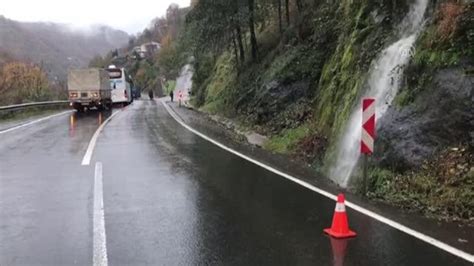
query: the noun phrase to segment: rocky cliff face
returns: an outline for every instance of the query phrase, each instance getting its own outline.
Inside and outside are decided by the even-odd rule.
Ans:
[[[433,6],[424,31],[417,42],[410,65],[405,69],[403,87],[389,110],[379,126],[380,136],[378,143],[377,158],[381,165],[398,170],[419,168],[425,160],[433,159],[443,149],[460,145],[473,147],[474,142],[473,123],[474,58],[474,4],[462,4],[449,1],[442,1]]]
[[[377,153],[380,164],[398,169],[406,169],[420,166],[424,161],[433,157],[443,148],[451,146],[455,147],[461,144],[474,145],[474,121],[473,104],[474,76],[466,75],[464,67],[453,67],[436,71],[432,80],[416,98],[412,103],[402,107],[393,104],[379,126],[379,139],[377,143]]]
[[[338,155],[338,148],[352,113],[360,108],[360,97],[385,85],[392,87],[395,82],[398,87],[389,93],[390,98],[388,110],[379,121],[374,159],[370,170],[371,190],[375,196],[402,206],[426,210],[442,210],[443,215],[464,218],[469,216],[472,203],[473,176],[472,172],[473,128],[474,10],[474,4],[467,1],[406,1],[372,0],[352,1],[348,0],[335,3],[321,3],[313,10],[308,10],[306,24],[288,29],[279,39],[270,31],[259,32],[260,60],[237,70],[233,67],[234,60],[230,52],[223,52],[216,61],[198,59],[193,88],[197,105],[202,105],[202,110],[233,117],[262,134],[270,136],[264,148],[301,158],[323,174],[329,175]],[[391,46],[409,36],[413,36],[405,52],[407,56],[400,65],[387,64],[388,71],[375,71],[377,63],[395,60],[378,60]],[[414,5],[422,3],[423,11],[416,13],[416,30],[407,29],[407,34],[400,34]],[[372,82],[372,73],[381,73],[394,79],[385,78],[385,82]],[[355,169],[349,187],[358,185],[359,170]],[[452,158],[451,162],[438,167],[443,158]]]

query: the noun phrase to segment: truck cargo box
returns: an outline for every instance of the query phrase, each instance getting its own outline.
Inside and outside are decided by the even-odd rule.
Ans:
[[[68,90],[78,91],[103,90],[111,90],[110,86],[108,73],[104,69],[94,68],[87,69],[74,69],[69,71],[68,76]]]
[[[70,104],[75,110],[82,111],[95,107],[99,109],[106,107],[110,107],[112,102],[111,97],[111,90],[108,72],[103,69],[95,68],[91,68],[87,69],[74,69],[69,71],[68,76],[68,93]]]

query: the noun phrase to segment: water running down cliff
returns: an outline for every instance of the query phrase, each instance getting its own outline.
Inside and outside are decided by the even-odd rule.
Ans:
[[[372,65],[370,71],[367,90],[362,96],[375,98],[376,102],[376,121],[383,117],[398,91],[404,68],[410,60],[412,48],[423,26],[423,19],[428,4],[428,0],[416,0],[411,7],[409,12],[400,25],[398,33],[399,39],[383,50]],[[362,117],[360,104],[357,104],[345,127],[344,132],[338,145],[336,161],[330,170],[330,178],[343,187],[347,186],[360,156],[360,145]]]

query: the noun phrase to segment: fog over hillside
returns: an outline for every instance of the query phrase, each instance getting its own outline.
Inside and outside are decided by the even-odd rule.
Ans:
[[[0,16],[0,54],[7,54],[15,59],[37,63],[42,65],[51,78],[64,79],[68,68],[75,67],[86,66],[91,58],[95,55],[100,54],[104,54],[115,48],[118,48],[126,44],[128,40],[128,34],[123,31],[114,29],[108,26],[94,26],[88,29],[75,29],[68,25],[63,24],[39,22],[19,22]]]

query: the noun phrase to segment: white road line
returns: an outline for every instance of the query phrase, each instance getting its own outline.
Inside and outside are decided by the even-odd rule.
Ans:
[[[121,111],[118,111],[114,113],[101,124],[92,137],[89,143],[88,147],[84,156],[81,164],[84,165],[89,165],[91,160],[92,155],[99,135],[107,123],[116,115]]]
[[[25,127],[41,122],[49,119],[63,115],[69,113],[74,112],[71,110],[67,111],[66,111],[56,114],[40,118],[39,119],[15,126],[11,128],[5,129],[7,130],[0,131],[0,134],[3,134],[9,132]]]
[[[97,161],[95,168],[94,189],[94,198],[93,221],[93,266],[107,266],[108,264],[106,242],[105,222],[104,217],[103,189],[103,184],[102,163]]]
[[[415,230],[360,206],[346,200],[345,202],[348,207],[370,217],[412,236],[443,250],[470,262],[474,264],[474,255],[468,253]],[[265,164],[249,157],[222,144],[201,133],[183,122],[169,106],[162,100],[160,100],[169,114],[182,126],[188,130],[206,140],[227,151],[253,163],[267,170],[279,175],[300,185],[320,194],[333,200],[337,200],[337,196],[331,193],[316,187],[308,183]]]

